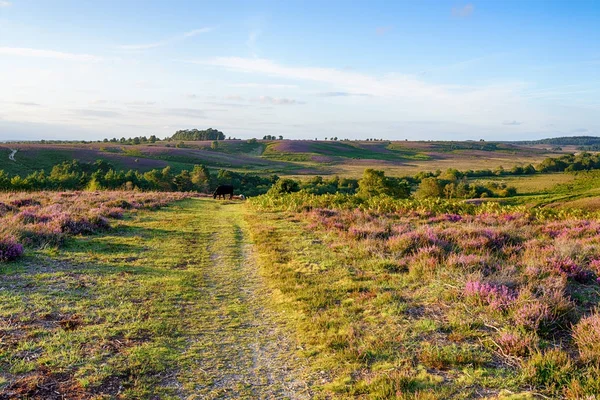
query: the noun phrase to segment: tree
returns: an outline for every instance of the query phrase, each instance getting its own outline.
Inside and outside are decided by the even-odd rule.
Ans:
[[[210,182],[210,173],[207,167],[203,165],[195,165],[192,171],[191,176],[191,181],[195,188],[200,191],[204,192],[208,191]]]
[[[173,182],[175,186],[175,188],[179,191],[192,191],[194,187],[191,176],[189,171],[185,170],[182,170],[178,175],[174,177]]]
[[[278,140],[283,140],[283,136],[281,135],[280,134],[278,138],[280,139]]]
[[[410,196],[410,184],[404,180],[386,177],[383,170],[365,169],[362,179],[358,182],[359,188],[357,193],[360,197],[367,198],[382,195],[386,195],[398,198],[406,198]]]
[[[269,190],[267,193],[271,195],[274,194],[282,194],[296,192],[300,190],[299,183],[292,179],[286,178],[277,180],[273,186]]]
[[[216,140],[211,143],[211,149],[216,150],[219,148],[218,140],[217,142]]]
[[[431,177],[432,178],[428,178],[422,179],[415,194],[415,198],[433,198],[442,197],[444,194],[444,188],[446,184],[445,182],[439,179]]]

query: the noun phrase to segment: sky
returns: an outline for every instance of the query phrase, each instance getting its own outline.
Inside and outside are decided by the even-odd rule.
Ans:
[[[233,137],[248,138],[275,135],[298,140],[331,137],[354,139],[377,138],[396,140],[522,140],[561,136],[600,135],[600,0],[544,1],[540,0],[446,1],[360,1],[356,0],[278,1],[24,0],[0,0],[0,140],[74,139],[85,140],[156,135],[161,138],[172,135],[177,129],[216,128]]]

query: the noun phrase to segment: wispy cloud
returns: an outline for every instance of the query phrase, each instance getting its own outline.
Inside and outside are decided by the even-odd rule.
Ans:
[[[281,105],[294,105],[305,104],[305,103],[294,99],[284,98],[276,98],[269,96],[261,96],[253,100],[264,104]]]
[[[41,104],[33,102],[15,102],[14,104],[25,106],[30,106],[37,107],[41,106]]]
[[[515,120],[511,120],[513,121],[505,121],[501,124],[509,126],[515,126],[520,125],[523,123]]]
[[[452,15],[456,17],[468,17],[472,15],[474,11],[474,5],[469,3],[463,6],[457,7],[453,7],[452,10]]]
[[[249,33],[249,35],[246,44],[248,47],[253,57],[258,57],[258,53],[257,42],[259,35],[260,37],[261,31],[259,30],[254,30]]]
[[[165,114],[172,116],[177,116],[189,118],[206,118],[205,112],[203,110],[190,108],[170,108],[165,110]]]
[[[280,89],[286,89],[295,88],[299,87],[297,85],[287,84],[275,84],[255,83],[238,83],[234,84],[230,84],[227,86],[231,87],[244,88],[259,88]]]
[[[322,97],[350,97],[354,96],[363,97],[367,97],[371,96],[371,95],[364,93],[357,93],[343,92],[337,91],[339,92],[327,92],[317,93],[317,96]]]
[[[72,111],[73,113],[80,116],[85,117],[113,118],[120,117],[122,114],[118,112],[114,111],[97,109],[77,109]]]
[[[12,3],[8,1],[0,0],[0,8],[5,7],[7,7],[11,6]]]
[[[123,45],[118,46],[119,49],[124,50],[134,50],[132,51],[146,50],[150,49],[164,46],[182,41],[188,38],[212,31],[214,29],[209,27],[205,27],[198,29],[192,30],[176,36],[166,39],[161,40],[154,42],[141,44]]]
[[[27,48],[7,47],[0,47],[0,55],[14,56],[25,57],[46,58],[70,61],[97,62],[102,60],[104,58],[88,54],[80,54],[63,52],[59,51]]]

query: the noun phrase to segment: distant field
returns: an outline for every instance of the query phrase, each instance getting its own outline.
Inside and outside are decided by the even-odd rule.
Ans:
[[[39,169],[49,170],[57,163],[74,159],[86,162],[102,159],[108,161],[118,169],[134,169],[145,171],[170,165],[175,172],[185,169],[192,169],[195,164],[203,164],[212,169],[228,169],[233,171],[296,177],[311,175],[359,177],[366,168],[376,168],[385,170],[387,175],[396,176],[413,175],[422,171],[434,171],[438,169],[456,168],[460,170],[496,168],[502,166],[508,169],[515,165],[535,164],[550,156],[561,154],[539,146],[519,146],[510,144],[481,142],[427,142],[389,141],[375,142],[359,141],[355,142],[290,140],[278,141],[256,141],[227,140],[218,142],[217,149],[211,149],[211,141],[184,142],[184,148],[175,147],[179,142],[164,142],[140,145],[125,145],[118,143],[67,144],[4,144],[0,146],[0,169],[12,174],[26,174]],[[7,159],[13,148],[18,150],[14,161]]]

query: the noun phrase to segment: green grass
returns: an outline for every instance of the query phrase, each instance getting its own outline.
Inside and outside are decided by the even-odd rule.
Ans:
[[[280,398],[299,390],[295,376],[286,372],[295,361],[288,341],[282,336],[265,306],[268,299],[254,266],[240,204],[195,199],[181,202],[164,210],[140,213],[123,221],[109,234],[74,238],[62,249],[49,249],[31,253],[23,260],[1,268],[0,297],[0,393],[19,392],[21,397],[32,396],[48,387],[63,393],[98,394],[110,399],[118,394],[123,398],[219,398],[226,396],[237,398],[255,398],[270,395]]]

